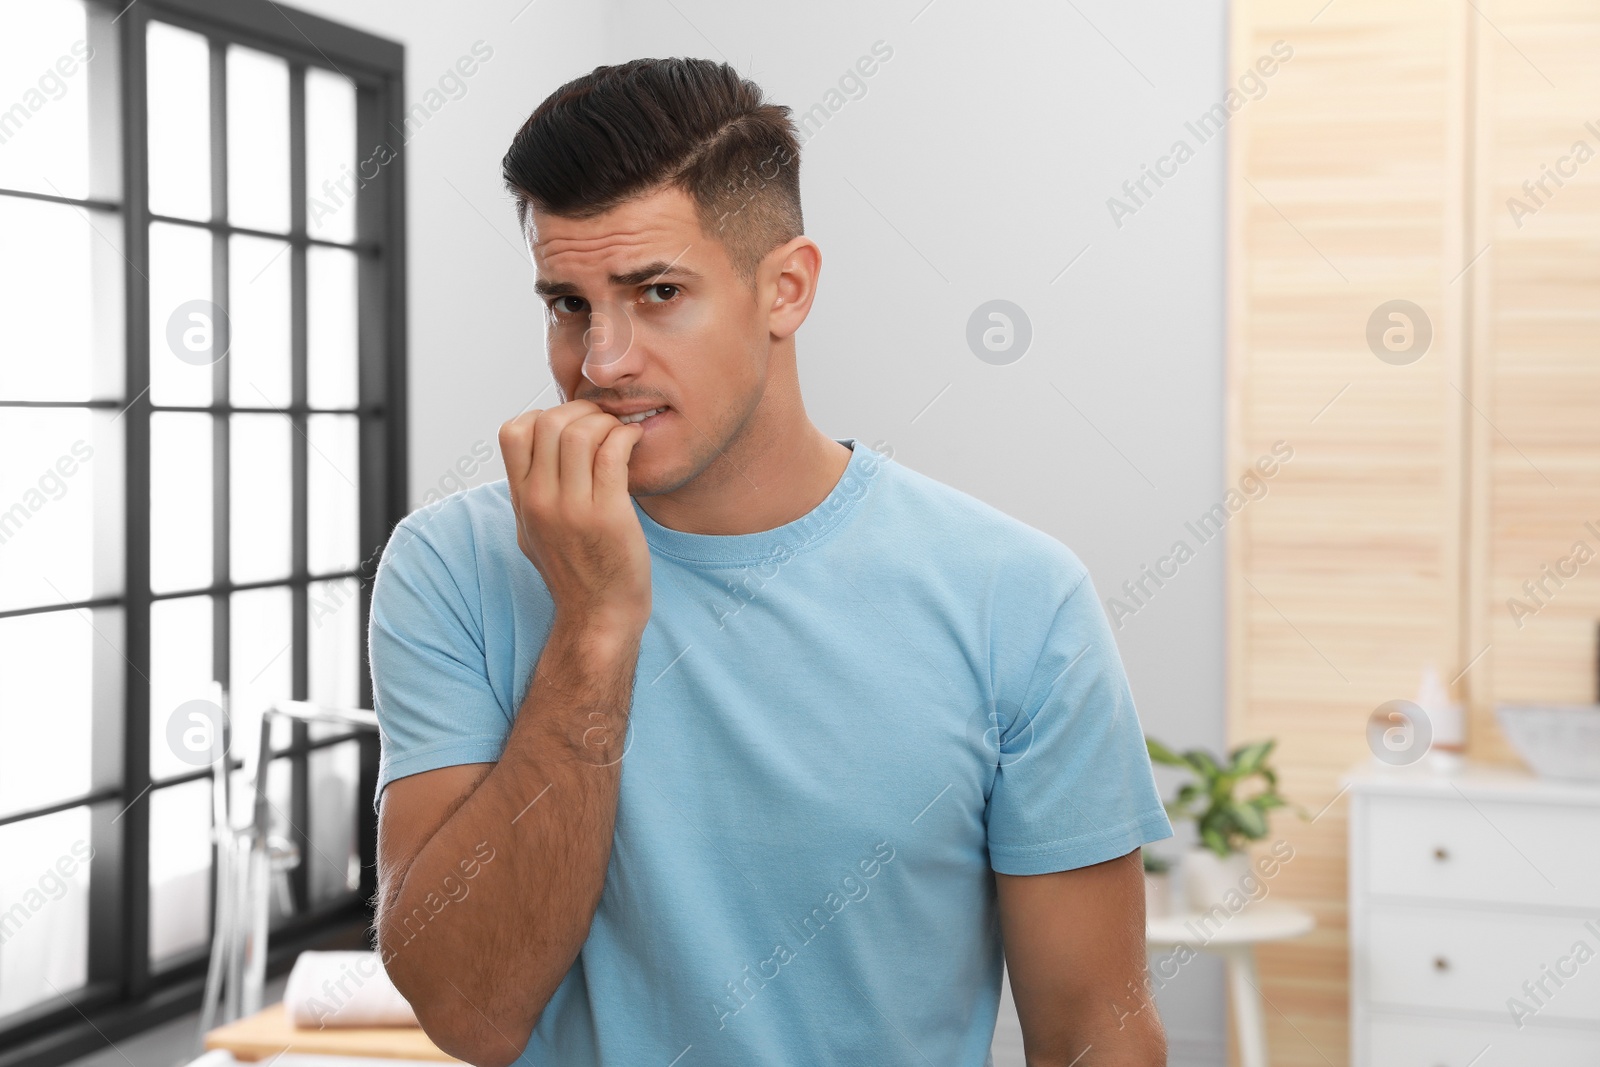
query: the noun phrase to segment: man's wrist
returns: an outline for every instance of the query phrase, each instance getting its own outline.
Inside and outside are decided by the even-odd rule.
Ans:
[[[548,754],[563,752],[583,763],[602,766],[614,765],[620,758],[628,721],[642,626],[587,617],[557,615],[525,700],[522,713],[534,720],[530,725],[546,739],[538,748]]]
[[[646,623],[623,617],[592,612],[564,614],[557,610],[549,641],[559,647],[580,653],[579,667],[586,673],[597,670],[603,672],[624,660],[635,660]]]

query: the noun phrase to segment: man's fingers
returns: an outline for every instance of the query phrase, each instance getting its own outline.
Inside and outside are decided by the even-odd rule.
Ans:
[[[511,491],[515,494],[525,481],[532,462],[533,439],[535,422],[541,414],[541,409],[532,409],[508,421],[501,426],[498,437],[500,449],[507,473]]]
[[[581,417],[602,410],[591,401],[578,400],[569,402],[549,410],[536,424],[533,431],[533,466],[530,472],[532,480],[548,498],[553,498],[560,479],[560,439],[567,425]]]
[[[595,453],[593,472],[593,500],[597,505],[626,496],[628,477],[628,464],[634,447],[644,434],[641,424],[621,424],[612,428]]]
[[[624,424],[589,401],[574,401],[549,410],[531,409],[500,426],[499,442],[514,500],[532,487],[547,501],[557,494],[579,502],[601,502],[626,496],[628,463],[634,446],[644,433],[638,424]]]
[[[618,419],[602,410],[596,409],[567,423],[561,435],[559,464],[561,496],[572,503],[588,504],[593,500],[592,471],[597,447],[611,429],[618,425]]]

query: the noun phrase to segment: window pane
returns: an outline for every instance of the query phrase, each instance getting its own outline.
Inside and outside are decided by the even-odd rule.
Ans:
[[[81,807],[0,827],[0,898],[7,906],[8,933],[0,957],[0,1017],[80,988],[87,980],[89,878],[92,855],[89,808]]]
[[[0,772],[0,814],[8,814],[81,795],[91,789],[92,706],[96,656],[102,649],[120,661],[120,612],[110,609],[101,611],[63,611],[0,619]],[[0,868],[11,869],[13,857],[0,850]],[[16,899],[0,896],[0,904]]]
[[[0,33],[0,102],[0,179],[0,186],[69,197],[85,197],[90,194],[89,169],[90,66],[97,53],[88,41],[85,8],[77,2],[6,4],[4,33]],[[100,66],[114,68],[115,58],[102,56]]]
[[[246,740],[254,752],[261,714],[271,703],[292,698],[292,667],[291,594],[287,587],[273,587],[232,593],[230,628],[230,711],[239,737]],[[275,719],[272,725],[272,746],[278,750],[291,742],[292,723]]]
[[[286,242],[246,236],[235,236],[230,240],[229,313],[231,322],[230,363],[230,393],[234,406],[284,408],[290,404],[290,285],[291,259]]]
[[[309,700],[330,707],[353,708],[359,705],[360,662],[360,583],[355,577],[311,583],[308,596],[309,674]],[[338,724],[312,724],[311,735],[317,737],[349,729]]]
[[[313,575],[355,569],[358,562],[358,453],[359,427],[357,416],[333,415],[310,415],[307,425],[308,561]]]
[[[234,226],[287,233],[289,226],[289,68],[283,59],[250,49],[232,45],[227,49],[228,187],[228,213]]]
[[[356,210],[353,205],[359,182],[356,161],[356,99],[353,84],[341,75],[318,68],[308,68],[305,83],[307,194],[307,223],[309,235],[333,241],[353,241]],[[368,181],[374,175],[378,160],[374,158],[362,173]]]
[[[211,780],[205,778],[150,791],[149,900],[149,955],[153,968],[159,969],[163,961],[205,944],[209,937],[209,912],[211,897]]]
[[[82,400],[120,397],[122,390],[122,226],[118,214],[0,196],[0,231],[7,247],[0,257],[0,320],[6,328],[6,356],[0,360],[0,398],[15,400]],[[6,157],[11,147],[0,147],[0,160]]]
[[[34,606],[50,606],[114,592],[115,575],[103,567],[100,582],[96,582],[96,499],[105,492],[107,503],[120,498],[114,447],[106,444],[109,415],[99,416],[87,409],[0,408],[0,610]],[[120,524],[114,504],[100,520],[104,526]],[[120,539],[120,530],[105,529],[100,540]],[[99,471],[100,458],[111,464],[107,471]]]
[[[307,253],[307,392],[309,404],[316,408],[354,408],[358,402],[357,375],[357,258],[355,254],[341,249],[313,246]]]
[[[174,748],[171,722],[184,706],[194,701],[218,702],[213,687],[213,601],[209,595],[156,601],[151,605],[150,670],[150,774],[157,779],[187,772],[209,763],[210,736],[182,733],[183,743]],[[186,719],[180,730],[188,729]]]
[[[210,219],[209,46],[205,36],[152,20],[147,35],[148,107],[149,209],[156,214],[201,220]]]
[[[230,448],[230,510],[231,576],[237,584],[288,577],[291,566],[291,436],[295,429],[287,416],[272,414],[242,414],[232,416]]]
[[[340,897],[359,888],[360,863],[356,833],[357,791],[359,780],[359,747],[357,742],[348,741],[314,751],[308,756],[310,825],[307,829],[312,846],[308,862],[309,896],[313,905]]]
[[[151,587],[157,593],[210,586],[213,579],[212,510],[213,457],[212,453],[213,417],[202,413],[152,413],[151,418]]]
[[[213,302],[211,236],[205,229],[166,223],[152,223],[149,229],[150,280],[150,337],[149,362],[151,403],[158,405],[208,406],[213,399],[212,366],[226,351],[228,334],[221,310]]]

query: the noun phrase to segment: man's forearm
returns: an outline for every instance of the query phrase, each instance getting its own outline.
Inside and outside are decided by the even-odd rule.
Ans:
[[[1097,992],[1091,1000],[1078,1005],[1062,1005],[1071,1035],[1048,1049],[1036,1049],[1025,1040],[1026,1067],[1163,1067],[1167,1062],[1166,1035],[1153,1001],[1136,1013],[1123,1012],[1116,1004],[1105,1002],[1105,992]]]
[[[602,891],[612,843],[624,741],[639,648],[639,633],[557,621],[551,632],[498,763],[423,846],[397,886],[386,888],[377,927],[387,971],[429,1029],[454,1035],[468,1048],[505,1047],[505,1062],[520,1054],[539,1016],[585,942]],[[465,894],[417,935],[409,935],[405,922],[457,875],[457,866],[485,844],[494,851]]]

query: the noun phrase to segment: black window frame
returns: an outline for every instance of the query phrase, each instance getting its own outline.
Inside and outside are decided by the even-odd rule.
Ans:
[[[291,591],[293,698],[306,699],[309,682],[308,596],[312,583],[353,578],[359,586],[360,705],[373,706],[365,643],[372,573],[389,534],[408,509],[405,265],[404,45],[268,0],[81,0],[116,50],[121,191],[117,199],[74,198],[7,188],[2,195],[121,215],[124,336],[123,397],[80,401],[0,400],[0,408],[113,409],[123,430],[123,593],[0,613],[8,617],[71,609],[121,608],[123,615],[123,700],[109,711],[98,701],[94,710],[94,786],[82,795],[4,815],[0,826],[83,806],[89,809],[94,857],[90,870],[87,982],[6,1018],[0,1032],[0,1067],[52,1067],[200,1006],[209,946],[153,973],[149,956],[150,766],[150,607],[155,600],[209,593],[214,602],[213,664],[217,680],[229,684],[229,594],[242,588],[285,587]],[[211,232],[213,301],[227,310],[228,235],[257,232],[227,224],[225,50],[232,44],[285,58],[290,70],[291,405],[284,409],[236,407],[227,396],[227,359],[215,363],[213,401],[209,406],[153,406],[148,398],[150,346],[149,228],[152,221],[197,227]],[[146,36],[149,22],[162,22],[202,34],[210,41],[212,219],[203,222],[152,215],[148,206]],[[171,410],[197,411],[213,416],[213,583],[207,587],[155,594],[150,587],[151,414]],[[234,583],[229,579],[229,414],[255,410],[284,413],[300,432],[292,436],[292,567],[288,580]],[[289,818],[302,857],[312,855],[306,837],[310,752],[355,738],[361,755],[356,810],[361,873],[358,891],[315,910],[304,910],[309,897],[307,862],[291,872],[297,913],[272,928],[268,972],[279,973],[302,948],[370,926],[375,891],[377,738],[369,733],[310,737],[305,724],[296,724],[291,745],[278,751],[295,766]],[[361,173],[352,243],[309,237],[306,226],[304,78],[311,66],[343,74],[356,86],[356,154],[362,161],[387,148],[373,174]],[[306,256],[312,245],[348,248],[357,254],[358,403],[354,409],[311,409],[306,402]],[[307,564],[307,417],[332,410],[358,416],[360,561],[354,571],[311,575]],[[159,789],[206,777],[209,768],[160,779]],[[121,752],[100,750],[105,738],[121,738]],[[229,759],[243,762],[237,745]]]

